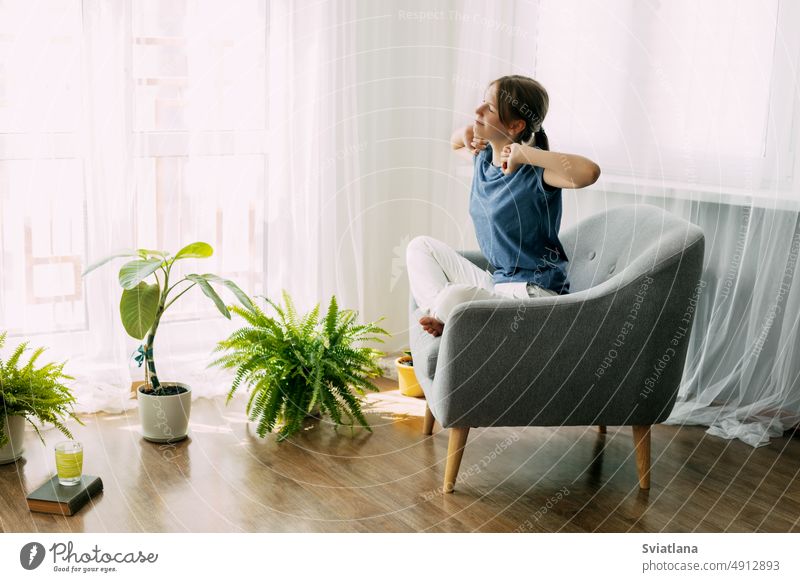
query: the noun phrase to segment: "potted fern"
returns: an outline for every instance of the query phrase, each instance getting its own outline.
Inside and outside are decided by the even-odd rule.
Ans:
[[[187,437],[191,403],[191,387],[180,382],[162,382],[158,377],[154,355],[154,345],[161,318],[169,307],[190,289],[198,286],[224,316],[230,320],[230,312],[212,285],[219,285],[228,289],[248,309],[253,307],[251,300],[234,282],[211,274],[190,274],[171,284],[170,277],[172,269],[177,261],[185,259],[203,259],[212,256],[213,248],[205,242],[195,242],[184,247],[173,255],[163,251],[144,249],[118,252],[95,263],[83,271],[85,275],[112,260],[121,257],[136,257],[120,267],[119,282],[123,289],[120,304],[120,315],[124,328],[131,337],[145,342],[138,349],[137,362],[145,364],[145,383],[137,391],[143,436],[146,440],[154,442],[174,442]],[[154,279],[149,283],[145,280],[150,277]]]
[[[62,381],[75,379],[63,373],[63,369],[66,363],[47,363],[37,368],[35,364],[45,349],[41,347],[36,349],[25,364],[21,365],[20,359],[28,350],[28,342],[22,342],[12,353],[8,361],[0,360],[0,464],[10,463],[19,459],[23,453],[24,426],[26,420],[32,425],[44,445],[44,439],[33,419],[42,424],[51,424],[68,438],[74,438],[64,423],[70,417],[80,424],[84,424],[75,415],[73,411],[74,397]],[[4,346],[7,334],[3,331],[0,335],[0,350]]]
[[[356,421],[371,433],[371,429],[363,414],[360,399],[366,392],[379,390],[369,379],[381,375],[379,359],[384,353],[362,344],[369,341],[383,342],[381,335],[389,334],[375,323],[356,324],[357,313],[352,310],[339,310],[335,296],[331,298],[326,314],[320,319],[320,304],[303,316],[298,315],[289,293],[283,291],[284,306],[278,305],[268,298],[263,297],[276,314],[272,317],[255,305],[244,310],[235,305],[230,309],[245,320],[248,325],[236,331],[216,346],[215,351],[226,353],[210,364],[235,370],[235,378],[227,397],[228,404],[242,383],[251,389],[246,411],[251,421],[257,422],[257,435],[263,438],[280,424],[277,439],[281,442],[302,429],[304,419],[313,412],[328,413],[337,426],[348,424],[352,429]]]

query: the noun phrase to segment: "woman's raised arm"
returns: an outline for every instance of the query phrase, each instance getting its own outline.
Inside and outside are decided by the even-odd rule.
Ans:
[[[512,173],[522,164],[528,164],[544,168],[543,179],[547,185],[562,188],[576,189],[583,188],[595,183],[599,178],[601,171],[599,166],[591,160],[583,156],[560,152],[553,152],[515,143],[505,147],[500,157],[506,163],[504,173]]]
[[[453,151],[461,151],[465,158],[471,158],[485,148],[488,142],[482,139],[474,137],[473,128],[472,124],[462,128],[456,129],[451,136],[450,140]]]
[[[453,150],[456,150],[467,147],[471,144],[473,137],[473,127],[471,125],[465,127],[456,129],[451,136],[450,141]]]

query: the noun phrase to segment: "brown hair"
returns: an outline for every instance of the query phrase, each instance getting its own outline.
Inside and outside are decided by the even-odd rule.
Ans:
[[[519,75],[502,76],[489,84],[496,84],[497,103],[500,120],[505,125],[517,120],[525,121],[525,128],[516,137],[515,141],[543,149],[549,151],[549,141],[543,127],[541,125],[547,113],[549,105],[549,98],[546,90],[539,82],[531,78]]]

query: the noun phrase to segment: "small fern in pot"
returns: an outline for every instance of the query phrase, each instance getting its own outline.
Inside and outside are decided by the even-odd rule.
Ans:
[[[282,441],[302,429],[304,419],[318,407],[321,414],[328,413],[336,424],[353,427],[356,422],[371,432],[371,428],[363,414],[360,399],[366,392],[379,390],[369,379],[382,375],[377,359],[386,354],[363,344],[368,341],[383,342],[381,335],[389,334],[376,323],[356,324],[357,313],[352,310],[340,310],[335,297],[331,298],[326,314],[321,319],[319,303],[306,315],[298,315],[289,293],[283,291],[284,306],[278,305],[266,297],[262,297],[276,314],[272,317],[255,305],[250,309],[232,306],[231,311],[244,319],[248,325],[236,331],[216,346],[215,351],[226,353],[210,364],[235,370],[235,377],[227,398],[228,403],[242,384],[250,387],[250,394],[246,409],[249,419],[257,423],[257,434],[263,438],[281,423],[277,440]]]
[[[22,365],[22,358],[29,349],[27,341],[18,345],[7,361],[0,357],[0,464],[11,462],[19,458],[23,454],[24,421],[28,421],[34,428],[43,445],[44,438],[34,420],[43,425],[52,425],[68,438],[73,439],[72,434],[65,424],[70,418],[83,426],[83,422],[74,413],[75,398],[69,388],[64,384],[64,380],[75,380],[72,376],[62,373],[66,362],[59,363],[51,362],[36,367],[36,363],[46,349],[42,347],[36,348],[26,363]],[[8,332],[2,331],[0,335],[0,350],[4,347]]]

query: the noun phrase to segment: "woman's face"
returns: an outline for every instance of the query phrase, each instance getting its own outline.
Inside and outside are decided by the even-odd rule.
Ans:
[[[492,141],[502,141],[513,139],[512,132],[501,122],[497,105],[497,93],[496,84],[492,84],[487,88],[483,102],[475,111],[476,115],[473,126],[473,132],[475,137]]]

